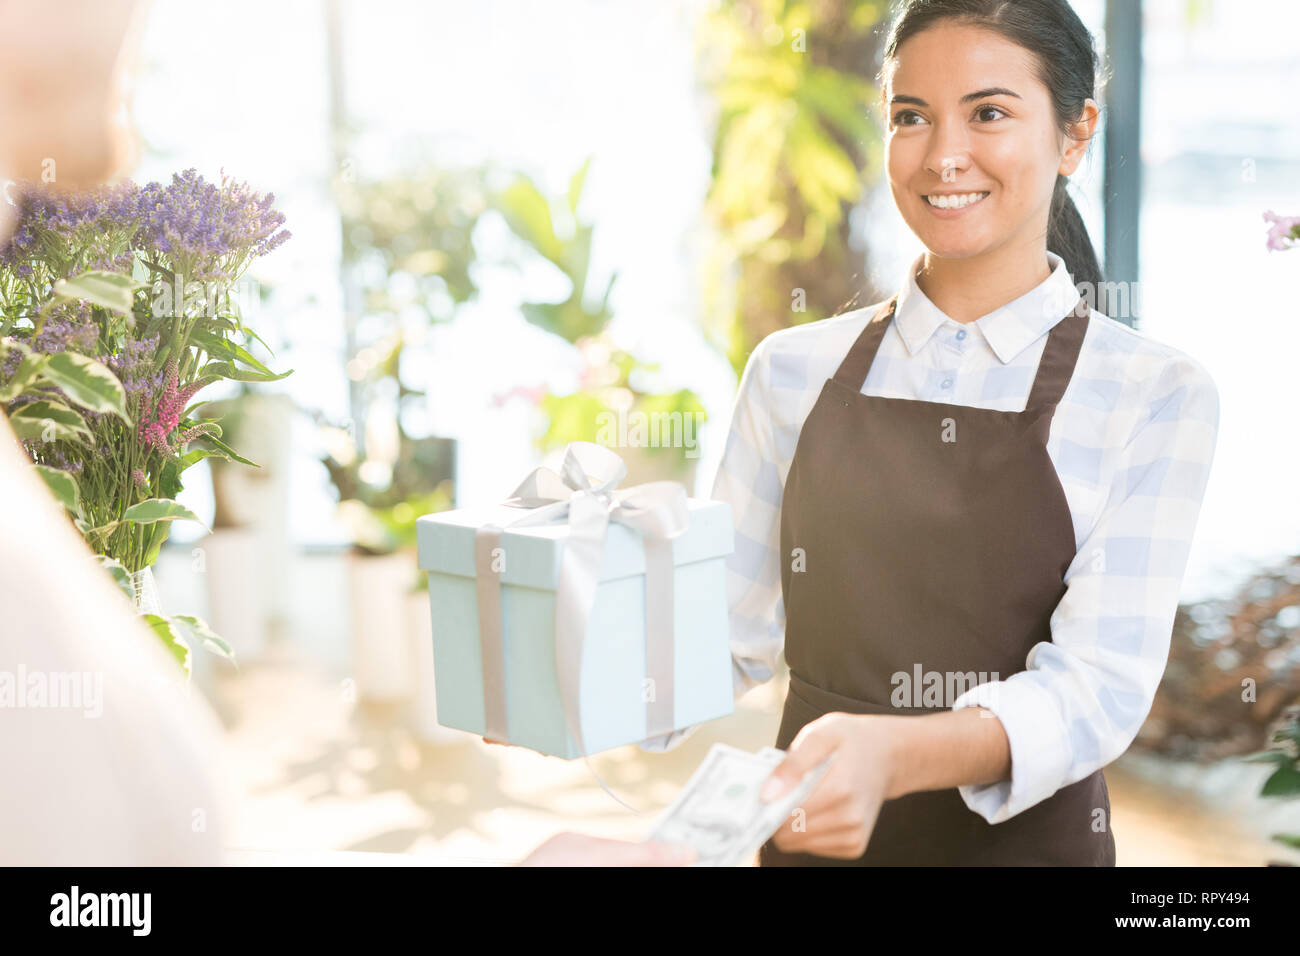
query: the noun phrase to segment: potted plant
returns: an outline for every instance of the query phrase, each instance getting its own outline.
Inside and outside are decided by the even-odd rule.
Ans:
[[[425,679],[415,666],[424,654],[412,632],[430,614],[414,552],[414,524],[417,516],[452,507],[455,460],[455,441],[431,436],[422,439],[406,438],[400,444],[397,462],[358,456],[346,430],[326,427],[333,448],[323,461],[340,496],[339,515],[354,542],[348,556],[350,627],[354,678],[359,697],[371,701],[398,701],[420,695]]]
[[[197,616],[161,614],[150,573],[173,520],[199,520],[176,500],[186,468],[213,456],[253,465],[224,442],[218,419],[198,417],[202,400],[189,404],[204,387],[220,381],[272,381],[290,373],[274,373],[250,350],[257,335],[243,323],[233,288],[252,262],[289,238],[272,198],[226,178],[214,185],[189,169],[166,184],[129,182],[69,194],[49,185],[19,183],[17,227],[0,254],[0,404],[31,460],[88,544],[136,603],[149,625],[189,672],[189,647],[184,631],[218,653],[229,655],[231,649]]]
[[[574,393],[555,395],[540,387],[520,387],[498,398],[499,403],[521,394],[537,404],[548,424],[537,440],[541,452],[554,451],[577,439],[614,447],[628,465],[627,485],[662,479],[679,481],[693,488],[698,427],[704,417],[703,405],[691,390],[655,391],[650,384],[659,366],[646,363],[615,343],[607,327],[613,316],[609,300],[617,274],[610,275],[602,291],[589,288],[593,227],[578,218],[578,209],[590,164],[590,157],[572,178],[563,200],[549,200],[533,180],[522,174],[493,200],[514,232],[569,279],[569,295],[561,302],[527,301],[520,306],[527,321],[570,342],[578,352],[581,363],[580,381]]]

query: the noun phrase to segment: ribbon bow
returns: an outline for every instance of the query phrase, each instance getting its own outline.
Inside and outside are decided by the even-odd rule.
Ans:
[[[647,711],[647,738],[673,730],[673,567],[672,540],[689,527],[686,489],[676,481],[656,481],[617,490],[628,469],[616,452],[582,440],[567,445],[560,474],[547,467],[538,467],[525,478],[505,504],[527,510],[522,517],[503,526],[483,525],[476,530],[476,578],[485,696],[485,737],[503,741],[508,739],[499,576],[492,560],[504,527],[529,526],[560,519],[568,520],[569,534],[563,546],[556,589],[555,656],[558,682],[567,724],[581,754],[586,757],[579,704],[582,655],[590,615],[595,602],[608,526],[612,520],[640,532],[645,548],[646,673],[651,683]]]

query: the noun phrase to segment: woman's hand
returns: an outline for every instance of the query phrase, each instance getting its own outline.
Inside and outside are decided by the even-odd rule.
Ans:
[[[829,713],[804,726],[792,743],[784,761],[774,770],[760,797],[769,801],[789,791],[808,772],[828,758],[832,758],[827,771],[801,807],[797,809],[772,838],[782,852],[800,852],[835,858],[854,859],[864,854],[881,806],[889,794],[896,764],[896,728],[890,717]]]

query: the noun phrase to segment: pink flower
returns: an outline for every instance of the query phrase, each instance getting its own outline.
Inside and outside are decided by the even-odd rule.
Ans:
[[[1300,239],[1300,216],[1288,217],[1281,217],[1269,210],[1263,214],[1264,219],[1272,224],[1267,237],[1267,246],[1269,250],[1280,251],[1290,248]]]
[[[178,426],[180,418],[189,400],[202,386],[195,383],[178,389],[178,371],[175,359],[170,359],[166,368],[167,378],[165,387],[151,418],[146,416],[141,422],[140,435],[142,442],[166,455],[174,452],[169,439]],[[194,434],[192,429],[179,437],[181,446]]]

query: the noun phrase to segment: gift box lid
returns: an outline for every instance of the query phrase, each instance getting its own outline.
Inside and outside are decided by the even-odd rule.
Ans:
[[[491,504],[424,515],[417,519],[418,564],[422,570],[473,578],[476,528],[491,522],[503,526],[525,514],[522,509],[500,504]],[[568,532],[567,520],[557,520],[543,524],[502,529],[501,542],[506,558],[501,577],[502,583],[551,590],[557,586],[560,559]],[[688,499],[689,528],[672,540],[674,566],[731,554],[734,544],[730,504],[706,499]],[[638,532],[611,519],[608,529],[599,581],[645,574],[644,549]]]

